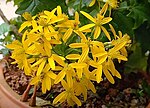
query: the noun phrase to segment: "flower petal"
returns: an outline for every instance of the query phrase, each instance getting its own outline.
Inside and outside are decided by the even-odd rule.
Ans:
[[[106,36],[109,40],[110,42],[111,40],[111,38],[107,30],[102,26],[101,27],[101,28]]]
[[[97,39],[101,33],[101,28],[98,26],[96,26],[94,33],[94,39]]]
[[[79,31],[83,31],[93,27],[94,26],[96,25],[94,24],[88,24],[86,25],[85,25],[79,28]]]
[[[55,104],[59,102],[62,98],[66,97],[67,93],[68,92],[64,91],[58,95],[53,101],[53,104]],[[65,99],[64,100],[65,102]]]
[[[81,13],[82,14],[90,20],[95,23],[96,23],[96,20],[89,14],[83,11],[80,11]]]
[[[57,76],[55,79],[54,84],[56,84],[63,80],[63,78],[64,78],[66,74],[65,69],[63,69]]]
[[[79,106],[81,106],[81,102],[75,95],[71,95],[71,99]]]

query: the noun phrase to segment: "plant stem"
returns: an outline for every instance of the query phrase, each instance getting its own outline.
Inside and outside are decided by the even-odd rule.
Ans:
[[[3,20],[4,22],[10,25],[11,25],[9,21],[6,17],[0,7],[0,16]],[[12,31],[13,31],[15,35],[20,36],[22,36],[22,34],[17,32],[19,31],[18,30],[16,26],[12,25]],[[16,38],[16,37],[15,36],[15,38]]]
[[[25,102],[27,102],[28,98],[28,95],[30,90],[32,86],[33,85],[28,84],[28,85],[21,98],[20,101]]]
[[[31,98],[29,102],[29,106],[33,106],[32,107],[36,106],[36,94],[37,86],[35,84],[34,89],[34,91]]]
[[[3,20],[5,23],[10,24],[9,20],[8,20],[0,8],[0,16]]]

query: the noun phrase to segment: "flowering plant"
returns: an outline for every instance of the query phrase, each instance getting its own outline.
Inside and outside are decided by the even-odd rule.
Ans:
[[[12,63],[17,63],[19,68],[24,70],[24,73],[29,76],[31,76],[31,80],[29,85],[34,85],[36,90],[36,85],[41,85],[43,94],[48,90],[50,90],[53,85],[60,83],[63,87],[64,91],[57,96],[53,101],[53,104],[61,103],[65,101],[71,106],[75,104],[81,107],[81,102],[78,98],[79,95],[83,95],[85,102],[87,98],[87,91],[90,90],[95,93],[96,91],[93,81],[99,83],[103,80],[102,75],[104,74],[111,84],[115,83],[113,76],[121,79],[120,73],[115,69],[114,60],[115,58],[119,62],[123,61],[127,61],[127,53],[126,48],[130,43],[131,41],[128,34],[124,34],[120,31],[116,32],[113,26],[109,23],[112,19],[109,14],[106,18],[106,13],[110,5],[106,2],[96,17],[93,17],[89,14],[83,11],[75,12],[74,19],[70,19],[66,14],[62,13],[61,7],[59,5],[51,11],[44,11],[32,17],[29,13],[25,12],[23,16],[26,21],[20,26],[19,32],[23,32],[22,41],[14,40],[11,44],[7,45],[8,48],[13,50],[11,57],[16,60]],[[80,13],[85,17],[90,20],[88,24],[83,25],[79,18]],[[106,37],[108,41],[102,41],[101,38],[102,35]],[[110,29],[106,29],[107,24]],[[95,0],[91,1],[94,2]]]

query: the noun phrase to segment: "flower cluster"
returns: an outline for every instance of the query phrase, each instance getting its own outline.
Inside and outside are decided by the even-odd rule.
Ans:
[[[99,13],[98,13],[96,17],[93,17],[89,14],[83,11],[79,12],[89,20],[90,24],[82,25],[79,19],[79,13],[75,11],[75,18],[70,20],[68,16],[62,12],[61,8],[62,7],[58,6],[51,11],[44,11],[32,17],[29,13],[25,12],[23,16],[26,21],[20,26],[19,32],[23,32],[22,41],[16,40],[11,43],[7,47],[13,50],[11,57],[16,60],[12,63],[17,63],[19,68],[24,70],[25,74],[31,76],[32,78],[30,82],[31,85],[41,85],[43,94],[48,90],[50,90],[53,85],[59,83],[64,87],[64,91],[57,96],[53,101],[53,105],[59,102],[61,103],[65,101],[70,105],[76,104],[81,107],[81,102],[78,98],[79,95],[83,95],[85,102],[87,98],[87,91],[90,90],[95,93],[96,91],[93,81],[99,83],[103,80],[102,75],[104,75],[113,85],[115,81],[113,77],[117,77],[121,79],[121,74],[115,69],[114,60],[116,58],[119,62],[122,60],[127,62],[127,54],[126,47],[131,43],[129,36],[126,34],[123,35],[120,30],[117,34],[111,23],[110,25],[109,23],[112,19],[110,16],[105,18],[105,15],[107,8],[105,4]],[[108,41],[104,42],[100,41],[101,35],[106,36]],[[109,32],[104,25],[109,25]],[[60,48],[65,49],[62,51]]]

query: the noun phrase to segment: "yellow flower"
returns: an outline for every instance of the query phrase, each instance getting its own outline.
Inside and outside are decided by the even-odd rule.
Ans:
[[[125,46],[120,49],[121,54],[127,57],[128,54],[127,53],[126,47],[130,45],[131,41],[129,36],[130,35],[126,34],[123,35],[121,31],[118,31],[119,36],[117,35],[115,30],[111,24],[109,25],[114,36],[114,41],[113,39],[111,43],[113,44],[111,45],[116,45],[123,42],[126,42],[126,45],[123,45]]]
[[[90,32],[90,29],[80,30],[79,29],[80,20],[79,22],[79,16],[78,12],[75,12],[75,19],[73,20],[68,20],[63,22],[63,23],[56,25],[56,27],[67,28],[67,29],[62,37],[63,41],[66,42],[72,34],[73,32],[80,36],[82,38],[84,37],[82,35],[84,34],[81,32]]]
[[[51,71],[50,68],[49,64],[46,64],[44,68],[43,67],[42,72],[39,76],[35,76],[31,79],[30,84],[33,85],[37,85],[40,81],[42,84],[42,92],[45,93],[46,93],[47,89],[49,91],[51,89],[52,83],[52,79],[53,81],[56,77],[56,74]]]
[[[24,71],[26,75],[30,75],[31,74],[31,70],[30,65],[27,58],[28,56],[25,52],[26,49],[24,48],[24,44],[20,42],[17,40],[13,41],[10,45],[9,43],[6,47],[13,50],[13,52],[11,56],[11,58],[15,59],[15,61],[11,63],[13,64],[17,63],[19,68],[22,69],[24,69]]]
[[[67,101],[67,103],[71,106],[73,106],[75,102],[78,106],[81,106],[81,102],[80,101],[76,96],[74,92],[74,90],[71,86],[70,88],[68,84],[65,80],[62,80],[61,83],[65,90],[66,91],[64,91],[57,96],[53,101],[53,104],[55,104],[59,102],[61,103],[65,101],[66,99]]]
[[[20,29],[19,27],[19,32],[20,32],[26,27],[31,27],[29,26],[36,27],[37,25],[37,24],[35,20],[33,20],[37,17],[35,16],[32,17],[28,12],[26,12],[21,16],[23,16],[25,20],[28,20],[26,21],[22,24],[21,25]]]
[[[112,8],[117,8],[118,6],[118,0],[104,0],[102,1],[108,3],[108,5]]]
[[[104,26],[103,28],[103,25],[108,23],[113,19],[110,17],[105,17],[99,13],[98,13],[96,18],[94,18],[89,14],[83,11],[80,11],[83,15],[93,22],[93,23],[85,25],[78,29],[81,31],[94,27],[95,27],[94,34],[94,39],[97,39],[100,35],[102,30],[106,36],[110,41],[111,39],[111,38],[108,32],[105,28]]]
[[[111,8],[117,8],[118,6],[118,0],[97,0],[98,2],[104,2],[108,4]],[[92,0],[89,5],[89,7],[93,6],[96,2],[96,0],[93,0]]]

